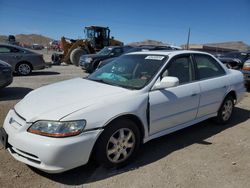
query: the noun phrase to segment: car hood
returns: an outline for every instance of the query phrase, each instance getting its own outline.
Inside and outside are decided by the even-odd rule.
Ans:
[[[126,95],[126,93],[132,91],[127,89],[96,82],[81,78],[73,79],[42,87],[31,92],[22,100],[15,106],[15,111],[27,121],[25,122],[34,122],[38,120],[55,120],[57,121],[77,111],[88,107],[99,102],[103,103],[103,101],[112,100],[112,98],[121,95]]]

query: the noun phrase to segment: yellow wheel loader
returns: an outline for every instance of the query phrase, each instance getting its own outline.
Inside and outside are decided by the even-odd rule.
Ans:
[[[110,30],[108,27],[92,26],[88,26],[90,27],[85,27],[85,30],[84,30],[86,37],[85,39],[78,39],[76,40],[63,37],[61,39],[61,45],[63,52],[64,53],[56,53],[52,54],[52,63],[55,64],[60,64],[64,62],[68,64],[73,64],[77,66],[78,66],[80,56],[84,54],[96,53],[104,47],[107,46],[121,46],[124,44],[120,41],[116,40],[112,37],[110,37]]]

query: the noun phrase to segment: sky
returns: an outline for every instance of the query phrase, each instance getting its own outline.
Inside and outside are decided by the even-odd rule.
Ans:
[[[84,38],[84,26],[94,25],[107,26],[111,29],[111,35],[125,43],[140,41],[147,39],[158,40],[168,44],[177,45],[185,44],[187,41],[188,29],[191,29],[190,43],[207,43],[231,41],[242,41],[250,45],[250,0],[69,0],[65,1],[61,0],[0,0],[0,35],[19,34],[41,34],[55,39],[59,39],[63,36],[75,39],[80,38]]]

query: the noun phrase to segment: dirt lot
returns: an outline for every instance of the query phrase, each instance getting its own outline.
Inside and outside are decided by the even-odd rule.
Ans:
[[[102,167],[92,163],[86,165],[62,174],[54,175],[50,175],[31,168],[26,165],[16,161],[4,150],[0,147],[0,187],[65,187],[69,186],[92,187],[173,187],[250,187],[250,106],[250,93],[246,93],[245,99],[236,107],[234,117],[231,123],[226,126],[216,126],[210,121],[203,122],[181,131],[152,141],[144,145],[141,149],[135,162],[126,168],[107,170]],[[0,91],[0,126],[1,126],[8,111],[30,91],[41,86],[75,77],[82,77],[84,74],[81,69],[73,66],[55,66],[43,71],[36,72],[27,77],[15,77],[13,83],[7,88]]]

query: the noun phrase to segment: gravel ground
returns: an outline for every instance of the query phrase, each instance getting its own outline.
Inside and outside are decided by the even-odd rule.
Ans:
[[[244,100],[236,106],[234,116],[230,124],[226,126],[216,126],[210,121],[206,121],[185,129],[149,142],[142,147],[135,162],[123,169],[112,169],[108,170],[91,162],[86,165],[70,171],[60,174],[52,175],[41,172],[15,160],[4,150],[0,147],[0,187],[65,187],[69,186],[82,187],[178,187],[237,187],[250,187],[250,119],[250,93],[246,93]],[[80,68],[73,66],[54,66],[45,70],[34,72],[31,76],[23,77],[15,77],[13,83],[8,87],[0,91],[0,126],[1,126],[8,111],[30,91],[39,87],[55,82],[72,78],[85,76],[83,72]]]

